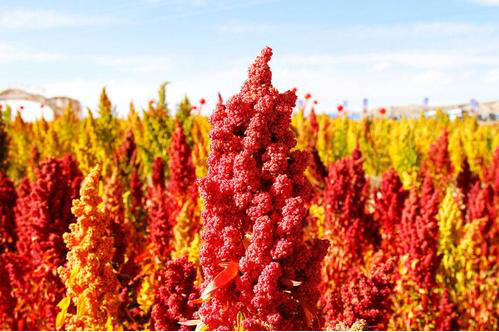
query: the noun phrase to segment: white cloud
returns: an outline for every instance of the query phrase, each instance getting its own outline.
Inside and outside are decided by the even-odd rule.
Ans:
[[[428,70],[430,71],[425,71],[415,76],[411,79],[414,83],[421,86],[425,88],[433,88],[437,87],[441,88],[449,85],[453,83],[453,78],[448,74],[442,71],[438,70]]]
[[[489,71],[486,74],[484,78],[485,82],[490,83],[499,83],[499,69],[493,69]]]
[[[17,44],[8,43],[4,43],[0,42],[0,63],[21,62],[50,62],[59,61],[64,59],[67,57],[63,54],[54,52],[37,51]]]
[[[226,23],[219,26],[218,31],[224,33],[240,34],[247,33],[263,33],[271,31],[276,28],[270,25],[266,24],[255,23],[238,21],[231,21]]]
[[[472,34],[488,32],[492,32],[496,29],[492,26],[483,24],[474,24],[458,22],[453,22],[433,21],[431,22],[425,22],[403,23],[383,25],[360,25],[352,28],[352,33],[357,34],[362,36],[369,35],[403,36],[413,35],[420,36],[423,34],[430,35],[466,34]]]
[[[171,57],[163,56],[150,56],[144,55],[132,56],[91,55],[80,55],[75,57],[77,59],[97,64],[102,66],[111,67],[127,72],[135,74],[144,74],[162,72],[173,68],[173,60]]]
[[[469,2],[481,5],[488,6],[499,6],[499,0],[469,0]]]
[[[378,71],[383,71],[391,67],[391,63],[387,62],[378,62],[373,65],[373,70]]]
[[[413,50],[409,51],[373,52],[361,54],[357,53],[335,55],[324,54],[306,55],[290,55],[282,57],[281,62],[292,65],[307,65],[311,66],[324,65],[366,64],[376,66],[376,69],[383,69],[389,66],[396,65],[419,68],[432,68],[453,67],[465,65],[499,65],[499,57],[493,54],[483,54],[475,53],[464,50],[430,51],[424,50]]]
[[[118,55],[120,56],[111,55],[81,54],[50,52],[34,50],[32,48],[17,44],[5,43],[0,43],[0,64],[5,63],[27,62],[44,63],[79,62],[116,69],[120,71],[135,74],[144,74],[162,72],[172,69],[174,60],[171,56],[165,56],[159,55],[155,56],[147,55]]]
[[[0,12],[0,28],[5,29],[44,29],[67,28],[90,26],[106,24],[114,21],[115,20],[109,17],[86,16],[73,13],[50,10],[15,9],[3,8]]]

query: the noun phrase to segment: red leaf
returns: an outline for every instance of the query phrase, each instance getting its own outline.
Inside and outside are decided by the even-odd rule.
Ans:
[[[225,268],[206,286],[201,295],[201,300],[205,301],[210,298],[211,293],[217,289],[222,288],[235,279],[238,274],[239,270],[239,266],[237,262],[229,262],[220,264]]]

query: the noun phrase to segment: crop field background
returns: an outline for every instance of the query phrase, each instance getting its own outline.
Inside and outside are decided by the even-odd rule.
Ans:
[[[211,118],[196,114],[205,101],[193,105],[186,97],[175,110],[169,107],[165,85],[160,86],[158,95],[139,116],[132,103],[127,119],[117,118],[104,89],[95,115],[78,116],[70,107],[52,121],[25,122],[8,107],[3,109],[0,130],[0,319],[2,329],[180,330],[198,329],[260,330],[273,329],[378,329],[497,330],[498,321],[499,126],[479,123],[472,115],[452,121],[441,111],[435,118],[400,119],[368,118],[358,121],[316,113],[309,94],[292,114],[297,92],[290,90],[280,93],[272,87],[269,62],[272,52],[267,47],[251,66],[248,78],[239,93],[225,101],[221,97]]]

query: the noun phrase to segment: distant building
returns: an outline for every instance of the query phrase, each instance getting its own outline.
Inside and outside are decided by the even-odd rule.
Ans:
[[[0,101],[7,102],[17,101],[37,103],[44,106],[48,106],[53,112],[54,117],[56,118],[62,115],[67,107],[70,106],[72,110],[75,114],[79,116],[81,109],[81,105],[78,100],[67,97],[56,97],[48,98],[41,95],[37,94],[30,93],[19,89],[7,89],[0,92]]]

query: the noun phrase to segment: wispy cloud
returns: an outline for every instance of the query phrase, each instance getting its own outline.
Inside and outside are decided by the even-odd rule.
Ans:
[[[123,56],[97,55],[80,55],[75,57],[80,60],[87,61],[103,66],[116,68],[120,70],[136,74],[145,74],[165,71],[172,68],[174,62],[171,57],[163,56],[135,55]]]
[[[336,55],[322,54],[310,55],[290,55],[283,57],[282,63],[290,65],[306,65],[310,66],[325,65],[359,64],[376,65],[376,69],[383,69],[389,66],[394,65],[419,68],[446,68],[467,65],[499,65],[499,57],[494,54],[477,54],[468,52],[461,50],[437,51],[414,50],[412,51],[406,51],[382,52],[358,54],[359,53]]]
[[[381,30],[381,32],[389,32],[386,30],[391,29],[392,32],[397,31],[405,33],[409,33],[418,34],[422,33],[426,34],[430,33],[431,34],[435,33],[440,34],[468,34],[475,33],[490,32],[494,30],[494,28],[490,26],[484,25],[467,23],[457,22],[443,22],[436,21],[432,22],[418,22],[402,24],[395,24],[391,25],[385,29]]]
[[[490,83],[498,83],[499,81],[499,68],[495,69],[493,69],[487,72],[484,79],[485,79],[485,82]]]
[[[214,15],[223,12],[227,12],[237,10],[247,9],[264,5],[275,0],[142,0],[142,3],[151,7],[160,12],[156,19],[159,21],[164,21],[168,19],[183,19],[187,18]],[[162,8],[168,9],[161,12]]]
[[[0,42],[0,64],[4,63],[25,62],[33,62],[37,63],[42,62],[53,62],[63,60],[67,57],[63,54],[54,52],[37,51],[20,45],[8,43],[4,43]]]
[[[224,24],[223,24],[218,27],[218,31],[224,33],[234,34],[255,33],[265,33],[272,30],[276,28],[276,26],[272,26],[268,24],[255,23],[239,21],[230,21]]]
[[[93,54],[69,53],[63,53],[48,51],[41,51],[17,44],[5,43],[0,43],[0,64],[25,62],[42,63],[49,63],[62,62],[75,63],[80,62],[92,65],[112,68],[117,70],[134,74],[145,74],[166,71],[173,67],[174,60],[172,56],[152,55],[129,55]]]
[[[497,27],[489,24],[454,22],[432,21],[434,22],[421,22],[403,23],[381,24],[357,25],[331,33],[340,34],[342,38],[347,35],[351,38],[363,39],[372,38],[402,38],[406,39],[411,37],[420,39],[427,38],[445,37],[446,38],[455,36],[464,37],[472,37],[477,35],[492,34],[497,33]]]
[[[490,6],[499,6],[499,0],[468,0],[469,2],[474,3],[479,5]]]
[[[0,29],[45,29],[68,28],[73,28],[106,24],[116,21],[110,17],[88,16],[67,12],[52,10],[20,9],[13,9],[3,8],[0,12]]]

